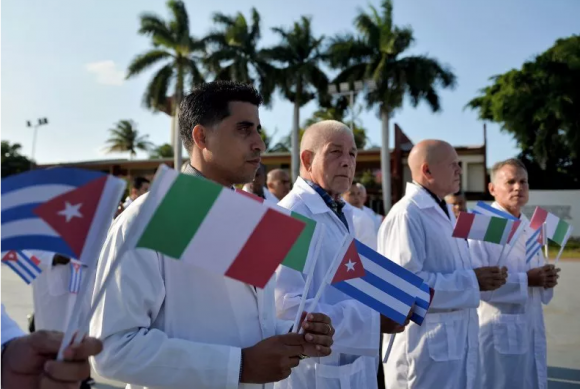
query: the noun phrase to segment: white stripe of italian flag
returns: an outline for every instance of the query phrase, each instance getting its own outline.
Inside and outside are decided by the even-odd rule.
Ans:
[[[477,240],[489,242],[504,245],[507,243],[512,231],[513,221],[502,218],[480,214],[461,212],[457,220],[452,236],[458,238]]]
[[[139,217],[139,226],[135,226],[135,247],[148,248],[168,256],[241,281],[262,288],[267,284],[276,269],[291,249],[305,227],[305,223],[262,205],[229,189],[205,179],[182,174],[174,170],[162,165],[141,209],[144,214]]]

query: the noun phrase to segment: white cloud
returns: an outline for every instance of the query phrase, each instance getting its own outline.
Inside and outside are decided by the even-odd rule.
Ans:
[[[101,84],[108,85],[119,86],[123,84],[125,80],[125,75],[124,71],[117,69],[117,65],[111,60],[105,60],[86,64],[85,66],[86,70],[92,73],[96,74],[97,82]]]

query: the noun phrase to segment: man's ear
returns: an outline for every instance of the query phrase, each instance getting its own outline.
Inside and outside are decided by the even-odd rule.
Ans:
[[[208,129],[202,125],[198,124],[192,130],[192,138],[194,145],[201,149],[204,149],[208,147],[208,136],[207,138],[208,133]]]
[[[421,165],[421,169],[422,175],[429,179],[430,179],[433,177],[428,165],[429,164],[424,163]]]
[[[495,197],[495,187],[493,183],[494,182],[489,182],[488,185],[488,189],[490,194],[494,197]]]
[[[302,164],[307,171],[310,171],[314,158],[314,154],[312,151],[308,150],[304,150],[300,155],[301,161]]]

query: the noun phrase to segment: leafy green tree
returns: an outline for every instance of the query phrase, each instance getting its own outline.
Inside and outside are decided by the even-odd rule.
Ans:
[[[21,173],[30,170],[31,166],[31,161],[25,156],[21,155],[21,151],[22,147],[19,143],[12,144],[8,141],[1,141],[1,150],[2,154],[1,161],[1,177],[3,178],[15,174]]]
[[[174,152],[173,147],[169,144],[164,144],[156,147],[151,151],[150,156],[151,159],[160,159],[171,158],[174,156]]]
[[[147,151],[152,147],[152,143],[147,140],[148,135],[140,135],[134,122],[129,120],[121,120],[116,125],[116,127],[109,130],[110,136],[106,143],[109,145],[106,150],[108,153],[121,152],[128,152],[130,160],[135,156],[138,150]]]
[[[493,84],[483,89],[481,95],[470,101],[467,106],[478,111],[480,118],[501,124],[501,130],[512,135],[522,150],[520,156],[530,171],[530,179],[534,187],[539,189],[580,188],[580,35],[574,35],[568,38],[557,40],[554,46],[523,65],[521,69],[513,69],[503,74],[492,77]]]

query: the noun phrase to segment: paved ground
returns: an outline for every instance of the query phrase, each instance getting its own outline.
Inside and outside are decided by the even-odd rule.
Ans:
[[[555,296],[551,304],[545,307],[545,317],[547,332],[550,389],[580,389],[580,346],[580,295],[577,288],[580,281],[580,261],[567,261],[561,263],[562,272],[559,285],[556,290]],[[1,276],[2,302],[13,319],[17,321],[22,328],[27,328],[26,316],[32,311],[32,290],[28,287],[9,269],[2,265]],[[105,389],[124,387],[120,384],[105,380],[97,376],[97,388]]]

